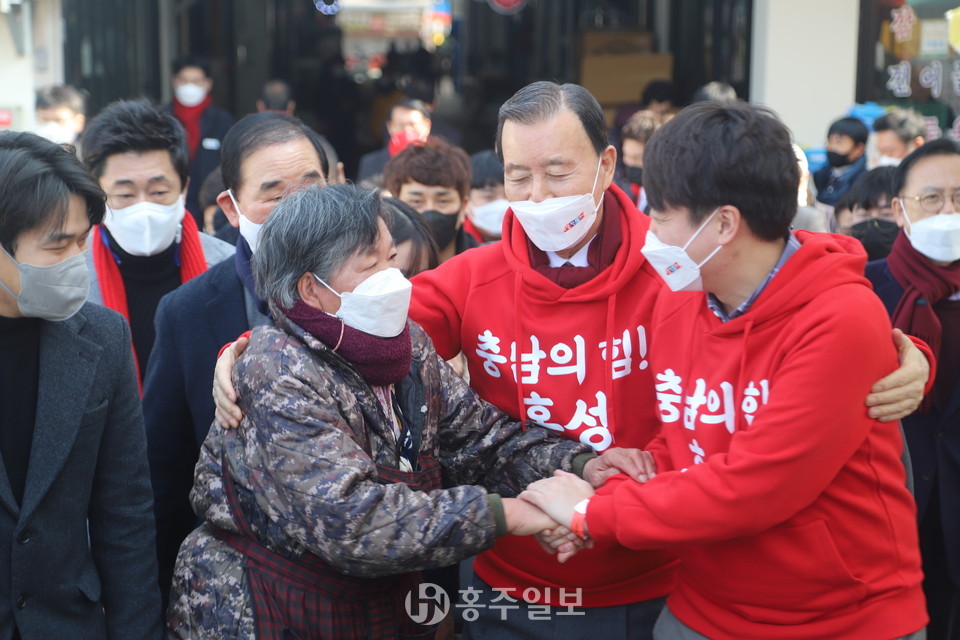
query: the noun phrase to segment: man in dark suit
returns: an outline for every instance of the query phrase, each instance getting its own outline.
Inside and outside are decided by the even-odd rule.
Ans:
[[[160,596],[156,586],[156,560],[150,550],[155,538],[144,435],[129,328],[119,313],[85,302],[89,283],[82,253],[92,226],[100,222],[105,212],[104,193],[71,152],[29,133],[4,133],[0,135],[0,441],[0,615],[0,638],[47,638],[158,639],[162,636]]]
[[[924,588],[930,620],[927,632],[929,640],[953,640],[960,637],[960,456],[960,145],[945,138],[925,144],[905,157],[894,173],[892,207],[902,230],[887,258],[868,263],[865,273],[890,314],[894,326],[926,341],[937,357],[938,367],[933,389],[917,412],[902,420],[913,469],[924,576]]]
[[[236,119],[227,111],[214,105],[212,96],[213,80],[208,60],[198,56],[186,55],[174,61],[172,83],[174,94],[172,101],[164,107],[178,119],[185,129],[189,151],[189,180],[186,198],[186,208],[194,217],[198,227],[203,228],[202,210],[199,205],[199,191],[205,179],[219,165],[222,140]]]
[[[221,168],[226,189],[217,199],[229,222],[240,231],[236,254],[161,299],[156,316],[156,339],[144,380],[143,404],[154,493],[161,591],[166,598],[179,545],[197,523],[188,499],[199,449],[213,421],[215,408],[210,391],[219,348],[253,327],[269,322],[265,303],[256,296],[249,260],[256,251],[258,231],[282,195],[305,184],[324,183],[329,169],[318,135],[296,118],[280,113],[257,113],[242,118],[224,138]]]

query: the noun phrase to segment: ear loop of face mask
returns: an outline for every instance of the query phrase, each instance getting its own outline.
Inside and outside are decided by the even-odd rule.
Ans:
[[[602,152],[601,152],[596,173],[594,182],[590,192],[590,196],[593,201],[594,198],[594,192],[598,183],[599,179],[599,175],[602,164]],[[598,210],[604,199],[605,193],[602,193],[599,202],[595,201],[594,213]]]
[[[345,333],[345,322],[343,318],[339,318],[341,321],[341,331],[336,344],[331,351],[335,353],[341,344]],[[338,293],[334,290],[318,276],[313,273],[311,273],[317,282],[321,284],[325,287],[332,293],[342,300],[342,294]],[[329,315],[333,315],[326,312],[326,311],[322,309],[320,310]]]
[[[687,242],[683,245],[682,249],[686,254],[688,248],[693,241],[714,217],[721,207],[718,207],[700,226]],[[722,247],[722,245],[718,245],[701,263],[697,264],[697,268],[699,269],[711,259]]]
[[[899,204],[902,211],[905,219],[909,225],[910,229],[909,231],[905,225],[902,229],[909,240],[911,237],[912,227],[914,223],[910,218],[906,211],[904,199],[899,198]]]

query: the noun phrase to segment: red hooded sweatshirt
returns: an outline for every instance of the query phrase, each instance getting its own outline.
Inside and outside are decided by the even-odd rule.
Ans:
[[[531,268],[526,235],[511,210],[506,213],[503,241],[475,248],[415,277],[410,316],[430,334],[440,355],[448,359],[463,351],[468,359],[471,385],[481,396],[517,419],[521,417],[547,426],[563,437],[585,441],[602,451],[612,445],[644,448],[655,435],[659,426],[651,410],[656,400],[647,356],[650,345],[650,320],[662,284],[640,253],[650,221],[619,188],[612,186],[605,195],[618,200],[623,241],[612,265],[585,284],[566,290]],[[495,588],[510,589],[506,595],[563,607],[571,603],[570,591],[582,587],[582,607],[612,606],[666,596],[675,582],[675,556],[663,551],[631,551],[611,541],[581,552],[564,565],[543,551],[532,538],[507,536],[477,558],[474,567],[478,576]]]
[[[662,432],[650,447],[657,459],[659,474],[645,486],[620,477],[606,484],[588,505],[587,528],[593,538],[638,549],[680,548],[679,584],[667,602],[674,614],[689,627],[715,640],[842,638],[886,640],[918,631],[927,622],[913,501],[906,488],[899,425],[869,419],[863,400],[874,382],[898,366],[887,313],[863,275],[864,259],[842,236],[798,232],[802,247],[790,258],[744,315],[723,323],[707,308],[703,294],[662,294],[653,324],[657,338],[650,355]]]

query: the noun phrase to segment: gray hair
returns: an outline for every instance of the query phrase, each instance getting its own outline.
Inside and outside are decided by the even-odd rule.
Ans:
[[[579,119],[596,152],[600,154],[608,147],[607,131],[603,110],[593,95],[582,86],[570,83],[561,85],[551,81],[538,81],[523,87],[504,103],[499,110],[496,137],[496,147],[501,163],[503,163],[502,134],[504,123],[508,120],[527,125],[537,124],[556,116],[566,109],[572,111]]]
[[[379,192],[350,185],[338,185],[326,186],[314,185],[286,196],[272,212],[260,232],[258,246],[252,262],[257,293],[263,300],[274,301],[285,308],[291,308],[299,296],[297,287],[299,279],[306,273],[314,273],[326,282],[353,256],[373,250],[379,238],[378,220],[385,218],[381,209]]]

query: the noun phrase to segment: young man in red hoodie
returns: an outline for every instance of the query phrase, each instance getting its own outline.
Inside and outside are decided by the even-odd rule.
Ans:
[[[642,485],[621,475],[596,492],[566,475],[535,483],[522,495],[576,532],[601,544],[618,543],[633,549],[677,548],[681,561],[677,584],[654,630],[654,639],[745,640],[839,638],[878,640],[922,638],[926,622],[913,499],[907,489],[898,425],[872,419],[861,401],[876,379],[897,368],[886,311],[863,276],[865,257],[845,237],[790,231],[799,176],[788,130],[771,112],[741,103],[696,105],[681,112],[649,142],[645,183],[649,191],[652,221],[642,253],[672,291],[661,296],[651,326],[658,338],[649,355],[661,432],[648,448],[657,461],[657,476]]]

